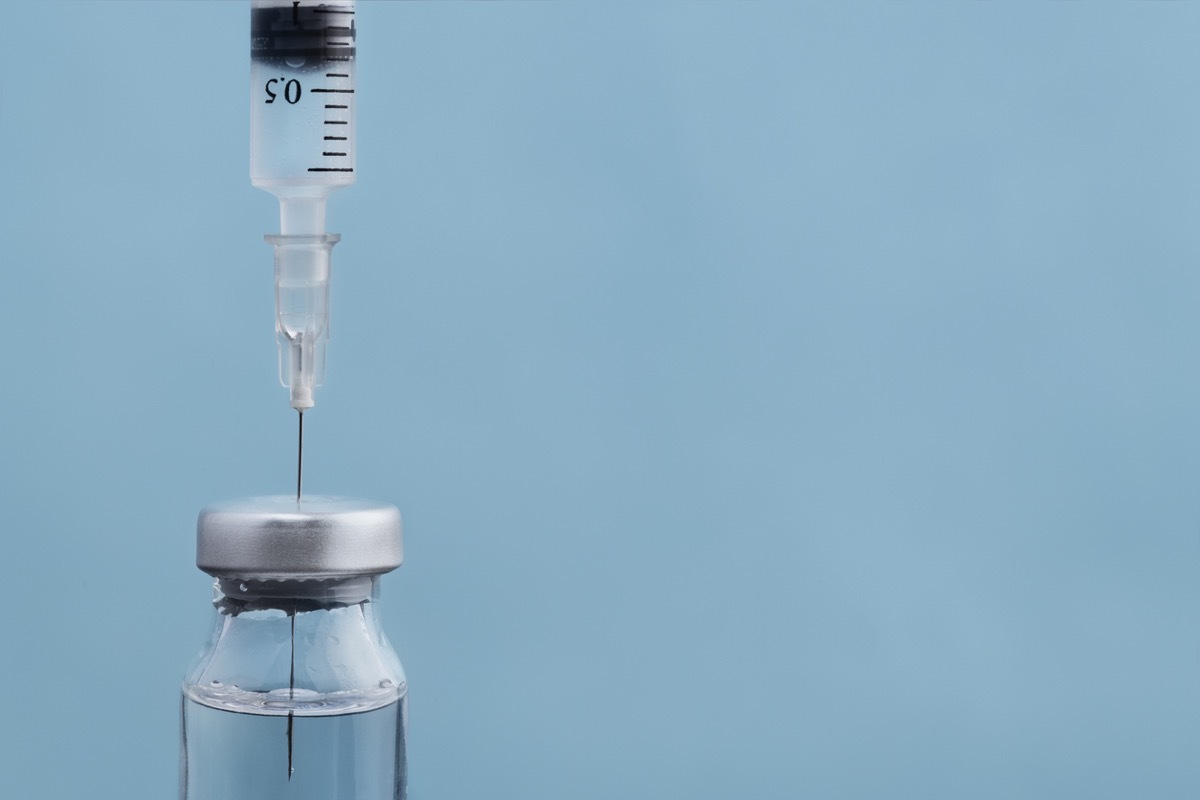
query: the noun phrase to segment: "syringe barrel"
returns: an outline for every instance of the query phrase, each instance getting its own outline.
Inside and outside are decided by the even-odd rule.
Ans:
[[[253,0],[251,8],[251,80],[250,84],[251,138],[250,172],[252,184],[277,194],[281,200],[294,197],[320,202],[334,188],[355,182],[355,1],[289,3],[279,0]]]
[[[326,347],[329,335],[329,286],[331,249],[341,238],[336,234],[317,235],[269,235],[264,238],[275,250],[276,328],[279,351],[279,371],[281,383],[290,390],[292,407],[302,412],[314,405],[313,390],[324,382]]]

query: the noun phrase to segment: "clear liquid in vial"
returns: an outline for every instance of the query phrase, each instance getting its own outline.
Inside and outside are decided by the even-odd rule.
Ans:
[[[183,700],[183,742],[180,798],[186,800],[404,800],[406,793],[405,728],[405,698],[372,710],[349,714],[315,716],[241,713],[207,706],[185,696]],[[292,729],[289,754],[289,723]]]

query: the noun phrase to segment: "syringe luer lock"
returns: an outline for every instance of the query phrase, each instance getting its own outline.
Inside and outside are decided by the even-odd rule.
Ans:
[[[314,405],[313,391],[324,379],[326,345],[329,334],[330,251],[340,238],[325,231],[326,202],[331,191],[355,181],[355,5],[353,0],[320,4],[253,0],[251,14],[251,183],[276,195],[280,205],[280,234],[265,236],[275,250],[276,323],[281,383],[290,389],[290,404],[301,413]]]

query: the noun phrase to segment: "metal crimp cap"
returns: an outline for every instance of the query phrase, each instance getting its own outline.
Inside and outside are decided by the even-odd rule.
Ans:
[[[266,496],[238,499],[209,505],[200,512],[197,524],[197,567],[214,577],[271,579],[326,578],[383,574],[399,567],[403,562],[402,524],[399,510],[394,506],[361,499],[329,496],[305,496],[299,503],[294,496]]]

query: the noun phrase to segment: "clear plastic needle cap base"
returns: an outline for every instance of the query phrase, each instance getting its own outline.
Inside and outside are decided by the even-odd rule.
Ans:
[[[264,237],[275,249],[276,328],[279,351],[279,372],[281,383],[290,390],[290,405],[301,412],[314,406],[314,389],[323,383],[329,330],[329,287],[331,250],[340,238],[337,234],[313,235],[268,235]]]

